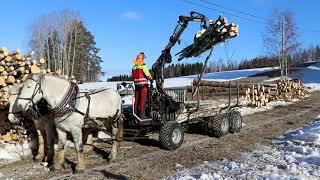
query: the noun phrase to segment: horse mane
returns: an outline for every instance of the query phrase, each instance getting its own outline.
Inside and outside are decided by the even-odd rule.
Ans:
[[[66,82],[71,83],[70,81],[61,76],[54,75],[50,74],[43,74],[44,77],[50,77],[50,78],[62,80]]]

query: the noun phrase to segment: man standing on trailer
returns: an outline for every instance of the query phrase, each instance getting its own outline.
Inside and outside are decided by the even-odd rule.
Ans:
[[[142,119],[143,119],[147,118],[146,113],[145,104],[147,99],[148,87],[148,80],[152,80],[152,77],[150,73],[148,68],[144,62],[145,56],[143,52],[142,52],[137,55],[137,56],[133,61],[134,65],[132,69],[132,76],[135,86],[135,97],[134,110],[137,115]]]

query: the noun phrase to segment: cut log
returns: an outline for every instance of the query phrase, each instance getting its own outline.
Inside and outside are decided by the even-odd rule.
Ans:
[[[44,64],[45,63],[45,59],[41,58],[39,61],[40,64]]]
[[[32,65],[30,69],[31,69],[31,73],[36,73],[36,74],[41,72],[41,69],[36,65]]]
[[[226,81],[222,82],[218,81],[209,81],[203,80],[200,82],[200,86],[206,86],[219,87],[223,87],[228,88],[230,85],[231,82],[231,87],[237,87],[237,81]],[[255,84],[253,83],[239,82],[239,88],[247,88],[252,87],[252,89],[256,89],[254,88]],[[265,87],[276,87],[276,84],[269,84],[263,83],[265,84],[259,84],[262,85]],[[198,83],[198,81],[196,80],[195,81],[194,79],[193,84],[195,87]]]
[[[11,84],[15,83],[16,80],[14,76],[8,76],[8,78],[6,80],[7,83],[11,83]]]
[[[13,76],[8,76],[8,78],[6,80],[7,84],[12,84],[16,82],[16,78]]]
[[[61,69],[57,69],[59,70],[56,70],[56,74],[60,76],[62,74],[62,70]]]
[[[24,74],[21,79],[22,82],[24,82],[28,80],[29,74]]]
[[[6,58],[4,59],[6,62],[10,62],[12,59],[12,57],[10,56],[6,56]]]
[[[0,76],[0,85],[2,85],[6,84],[6,82],[3,76]]]

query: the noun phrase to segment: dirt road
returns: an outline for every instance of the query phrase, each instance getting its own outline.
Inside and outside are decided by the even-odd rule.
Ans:
[[[187,168],[199,165],[204,161],[213,160],[217,160],[223,158],[237,162],[241,153],[251,151],[255,148],[257,144],[271,144],[272,139],[286,132],[286,131],[300,127],[314,119],[320,112],[320,93],[314,93],[309,97],[290,105],[277,107],[270,111],[262,112],[247,116],[243,118],[245,125],[241,132],[236,134],[229,134],[219,139],[197,134],[186,134],[184,144],[178,150],[171,152],[160,149],[158,141],[151,139],[147,141],[133,142],[123,142],[118,161],[110,163],[106,161],[108,153],[107,143],[99,143],[95,151],[87,156],[87,170],[82,174],[76,175],[72,175],[71,167],[74,166],[75,158],[74,150],[70,149],[67,155],[70,166],[65,172],[50,172],[37,163],[33,163],[30,159],[6,165],[0,166],[0,178],[25,179],[45,179],[49,178],[58,179],[146,179],[156,179],[166,177],[175,174],[178,168],[177,164],[180,164]]]

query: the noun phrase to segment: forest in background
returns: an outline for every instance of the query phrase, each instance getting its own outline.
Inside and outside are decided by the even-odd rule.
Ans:
[[[243,59],[238,63],[234,61],[225,62],[222,58],[217,61],[210,61],[210,62],[206,70],[207,73],[213,72],[217,72],[235,70],[247,69],[267,67],[272,67],[279,66],[278,58],[274,56],[261,56],[250,59]],[[203,63],[198,62],[194,63],[186,63],[172,64],[165,67],[164,72],[164,78],[170,78],[198,74],[202,72]],[[320,60],[320,45],[312,46],[305,49],[301,49],[289,56],[288,61],[290,67],[307,62]],[[106,81],[132,81],[131,75],[125,74],[121,74],[123,75],[113,76]]]
[[[57,70],[61,71],[61,74],[69,77],[74,76],[77,81],[86,82],[98,81],[99,76],[103,74],[101,67],[102,60],[99,54],[100,49],[96,47],[96,44],[94,36],[86,27],[78,13],[70,10],[63,10],[61,11],[53,12],[42,16],[33,23],[31,27],[31,34],[29,44],[30,49],[35,50],[37,53],[38,58],[44,58],[47,60],[43,67],[55,72]]]

